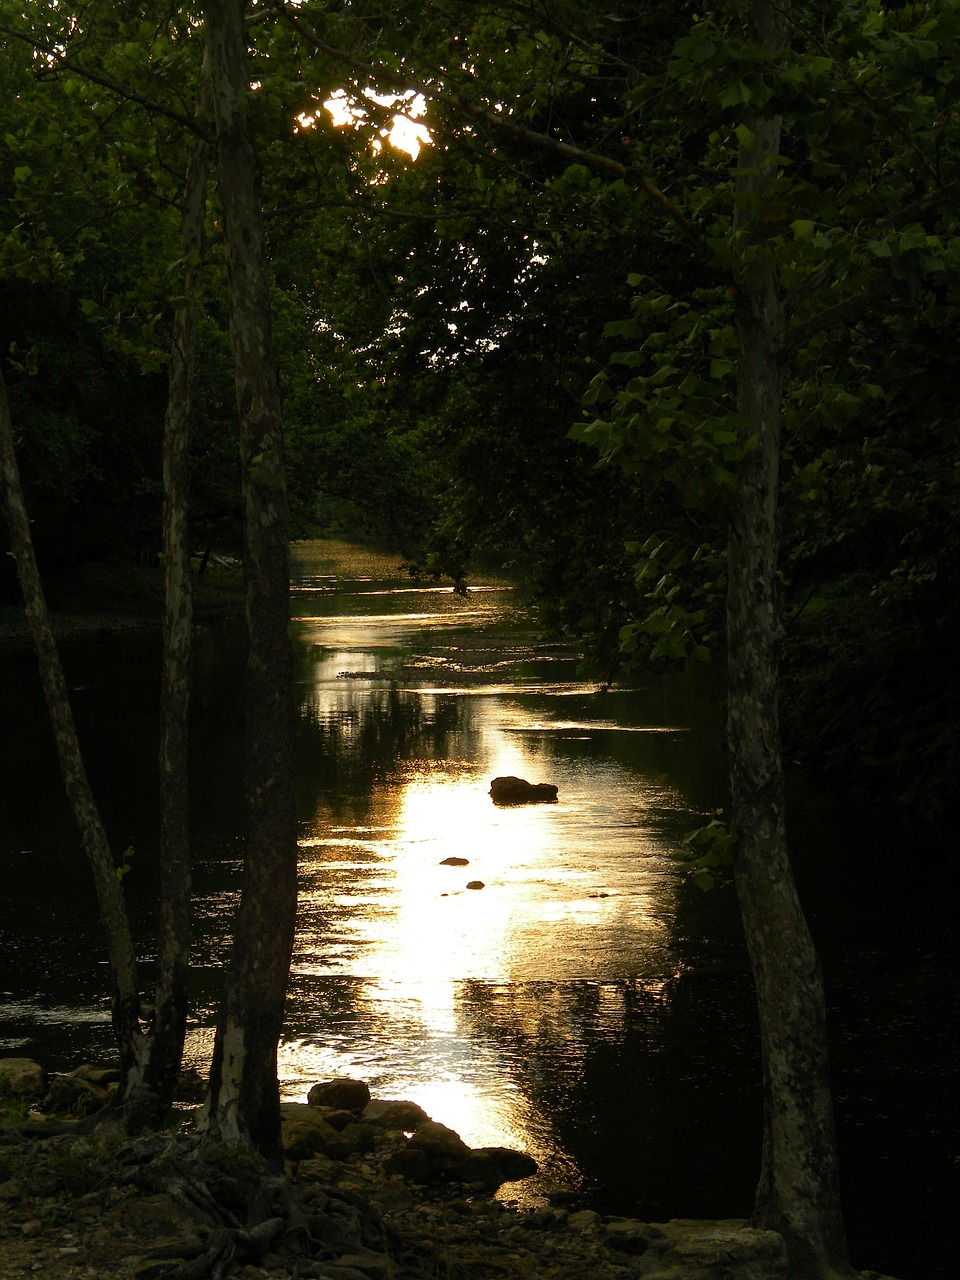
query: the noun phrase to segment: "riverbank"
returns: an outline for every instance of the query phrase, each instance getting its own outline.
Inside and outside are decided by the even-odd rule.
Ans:
[[[51,578],[44,587],[53,632],[57,639],[91,638],[128,632],[156,630],[162,623],[164,604],[163,570],[158,566],[109,565],[91,563],[79,567],[66,576]],[[220,559],[194,578],[194,614],[197,621],[210,621],[242,612],[242,584],[239,564],[229,559]],[[31,636],[22,603],[4,598],[0,603],[0,643],[30,643]]]
[[[298,721],[297,785],[303,825],[301,918],[281,1069],[288,1096],[300,1098],[320,1072],[368,1070],[385,1096],[414,1098],[473,1142],[501,1141],[533,1153],[565,1185],[589,1188],[592,1208],[662,1220],[678,1213],[718,1219],[750,1211],[761,1139],[755,1002],[733,893],[704,894],[683,883],[669,852],[726,796],[718,698],[698,682],[645,679],[597,698],[572,663],[545,660],[515,592],[487,587],[462,598],[440,588],[413,589],[393,562],[302,546],[293,591]],[[893,830],[894,860],[860,814],[797,799],[796,855],[825,961],[847,1220],[854,1258],[910,1280],[953,1280],[955,1169],[950,1133],[952,1009],[949,904]],[[3,691],[5,804],[5,882],[0,923],[10,976],[0,1018],[5,1040],[60,1066],[109,1052],[101,935],[26,648],[11,651]],[[205,1063],[228,950],[243,839],[241,735],[242,626],[197,627],[192,770],[198,875],[190,1061]],[[63,645],[73,695],[114,847],[136,849],[132,875],[125,877],[147,957],[154,911],[157,646],[156,633]],[[501,811],[489,801],[489,779],[506,773],[557,784],[559,805]]]
[[[786,1255],[779,1235],[750,1229],[742,1220],[648,1222],[598,1213],[559,1196],[522,1209],[503,1195],[535,1167],[529,1157],[499,1148],[472,1149],[410,1102],[371,1099],[365,1083],[341,1080],[316,1085],[305,1102],[282,1107],[287,1179],[281,1226],[260,1234],[229,1225],[230,1216],[212,1164],[205,1167],[189,1134],[126,1141],[109,1122],[88,1133],[49,1114],[33,1113],[28,1121],[0,1129],[0,1280],[19,1280],[30,1275],[107,1280],[207,1274],[199,1262],[228,1228],[236,1252],[230,1272],[251,1280],[495,1280],[787,1280]],[[103,1088],[104,1072],[73,1073],[93,1092]],[[220,1214],[211,1213],[212,1199],[188,1194],[191,1178],[220,1201]],[[60,1080],[60,1097],[79,1097]],[[890,1280],[865,1270],[863,1280]],[[186,1261],[193,1270],[171,1271]]]

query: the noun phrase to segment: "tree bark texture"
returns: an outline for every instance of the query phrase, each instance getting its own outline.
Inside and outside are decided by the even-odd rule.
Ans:
[[[113,1028],[118,1046],[122,1079],[135,1069],[140,1038],[140,1005],[136,958],[121,886],[111,849],[86,773],[58,649],[51,626],[34,549],[16,455],[15,440],[5,385],[0,373],[0,494],[16,561],[25,609],[37,656],[43,692],[53,728],[64,783],[78,825],[82,846],[92,872],[102,921],[106,934],[112,984],[111,1011]]]
[[[248,643],[245,683],[245,760],[248,827],[243,890],[235,928],[232,957],[220,1017],[203,1123],[208,1133],[227,1141],[252,1142],[267,1158],[281,1161],[277,1055],[295,926],[297,842],[293,786],[292,656],[289,640],[289,549],[281,407],[272,339],[268,268],[257,163],[247,112],[249,99],[242,0],[210,0],[204,13],[217,135],[220,200],[224,219],[231,314],[231,331],[239,418],[245,534],[245,603]]]
[[[192,147],[185,180],[180,250],[185,266],[184,303],[174,313],[168,396],[163,442],[165,614],[160,716],[159,778],[161,883],[158,931],[158,979],[149,1034],[141,1041],[138,1070],[128,1078],[124,1097],[127,1127],[132,1132],[159,1125],[169,1109],[180,1071],[188,1007],[187,985],[191,928],[191,880],[188,740],[192,649],[192,575],[188,526],[190,421],[194,381],[197,307],[191,296],[198,284],[204,229],[211,145],[199,137]],[[199,122],[204,123],[209,88],[204,68],[198,111]]]
[[[838,1159],[828,1072],[825,1003],[818,957],[797,895],[787,848],[778,718],[778,660],[780,629],[777,577],[780,434],[786,343],[786,320],[774,255],[761,238],[743,241],[737,282],[739,351],[738,394],[747,437],[756,442],[741,464],[738,494],[731,519],[728,561],[728,733],[731,758],[733,828],[738,841],[735,877],[758,1000],[763,1071],[764,1131],[761,1170],[753,1223],[782,1233],[788,1245],[792,1280],[830,1280],[852,1276],[840,1208]],[[762,212],[765,184],[775,171],[781,131],[779,118],[764,117],[746,121],[755,141],[740,150],[737,225],[747,231]],[[754,39],[769,50],[780,48],[789,35],[787,6],[754,0]]]

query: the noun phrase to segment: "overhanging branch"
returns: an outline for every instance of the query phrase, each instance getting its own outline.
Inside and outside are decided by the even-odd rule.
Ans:
[[[458,114],[482,121],[502,133],[624,182],[640,191],[658,206],[688,239],[703,247],[701,233],[677,205],[644,174],[633,167],[594,152],[583,149],[521,124],[511,117],[449,91],[408,78],[400,81],[385,68],[379,68],[329,44],[304,25],[299,13],[292,10],[281,0],[273,0],[272,6],[281,18],[307,43],[328,57],[391,92],[412,90],[446,106]]]
[[[205,133],[195,119],[135,92],[98,72],[92,70],[63,55],[57,47],[36,37],[0,24],[0,34],[16,39],[53,59],[49,69],[50,74],[67,72],[106,89],[123,100],[135,103],[151,114],[166,118],[180,125],[207,142],[213,141],[211,135]]]

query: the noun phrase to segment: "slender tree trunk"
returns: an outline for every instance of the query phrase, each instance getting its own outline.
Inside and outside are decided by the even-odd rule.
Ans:
[[[25,608],[38,659],[42,686],[53,728],[65,787],[79,828],[83,848],[92,872],[102,921],[106,932],[112,984],[111,1009],[113,1027],[118,1046],[122,1078],[135,1069],[141,1030],[136,957],[124,902],[122,888],[104,827],[85,770],[60,657],[52,630],[37,564],[18,468],[13,429],[4,382],[0,373],[0,494],[16,561]]]
[[[834,1280],[855,1275],[848,1261],[839,1197],[839,1169],[828,1071],[825,1002],[818,959],[796,892],[787,846],[778,720],[778,655],[781,635],[777,579],[778,535],[777,509],[786,322],[774,256],[760,239],[744,244],[738,280],[739,408],[757,445],[742,463],[738,496],[731,522],[728,564],[728,731],[731,756],[733,824],[738,841],[735,877],[758,998],[763,1072],[764,1128],[761,1170],[753,1222],[782,1233],[787,1243],[793,1280]],[[761,215],[766,182],[775,171],[780,142],[780,119],[768,117],[747,121],[755,141],[741,149],[738,165],[738,225],[747,228]],[[773,51],[788,39],[788,6],[753,0],[754,39]]]
[[[187,534],[188,452],[197,309],[189,303],[175,312],[164,445],[164,537],[166,602],[161,706],[160,787],[161,832],[160,837],[161,883],[158,932],[158,982],[147,1027],[141,1022],[133,944],[114,862],[84,770],[59,660],[46,612],[17,474],[8,413],[4,407],[4,486],[24,594],[40,660],[46,698],[54,727],[64,775],[95,878],[101,912],[111,943],[111,968],[115,982],[114,1020],[121,1056],[121,1105],[129,1132],[158,1127],[167,1115],[179,1075],[186,1024],[190,909],[189,805],[187,752],[192,620],[189,544]],[[193,147],[187,174],[180,253],[184,259],[202,247],[210,145],[200,140]],[[196,282],[196,267],[186,273],[185,290],[188,296]]]
[[[202,137],[193,144],[186,176],[181,233],[181,257],[187,264],[184,281],[185,303],[174,312],[168,399],[163,443],[165,609],[159,752],[161,885],[158,932],[158,979],[149,1034],[141,1039],[137,1070],[129,1075],[124,1095],[127,1127],[132,1132],[159,1125],[169,1109],[180,1071],[187,1018],[187,986],[191,924],[191,878],[188,750],[192,644],[192,587],[188,517],[189,477],[189,430],[194,380],[197,308],[191,297],[199,281],[211,147]],[[202,123],[208,113],[209,87],[203,68],[198,115]]]
[[[248,639],[245,691],[245,752],[248,831],[242,897],[235,927],[233,951],[221,1010],[202,1125],[210,1136],[232,1142],[249,1142],[275,1163],[281,1160],[277,1058],[296,915],[296,822],[293,789],[292,659],[289,638],[289,558],[286,491],[280,398],[272,341],[268,267],[260,199],[259,173],[247,113],[249,96],[242,0],[210,0],[204,12],[218,141],[219,185],[224,221],[231,310],[231,330],[239,417],[245,533],[245,598]]]

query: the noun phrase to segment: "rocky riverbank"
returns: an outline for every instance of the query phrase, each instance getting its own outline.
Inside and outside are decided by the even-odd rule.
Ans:
[[[787,1280],[784,1244],[776,1233],[752,1230],[740,1221],[643,1222],[549,1201],[523,1210],[492,1193],[530,1175],[537,1167],[528,1155],[499,1148],[470,1149],[453,1131],[433,1121],[415,1103],[371,1098],[364,1082],[339,1080],[316,1084],[305,1101],[282,1107],[286,1166],[284,1231],[269,1237],[239,1228],[233,1235],[240,1244],[230,1271],[246,1280],[618,1280]],[[48,1082],[36,1064],[0,1062],[0,1080],[20,1079],[19,1097],[32,1089],[38,1109],[0,1130],[0,1280],[38,1276],[110,1280],[158,1280],[179,1265],[178,1276],[202,1275],[200,1259],[213,1248],[218,1226],[181,1174],[197,1167],[196,1141],[188,1132],[130,1142],[111,1124],[76,1119],[77,1113],[109,1100],[111,1075],[85,1068]],[[205,1167],[206,1186],[216,1174],[213,1162]],[[65,1105],[73,1117],[65,1122],[55,1109]],[[870,1271],[863,1280],[887,1280]]]

